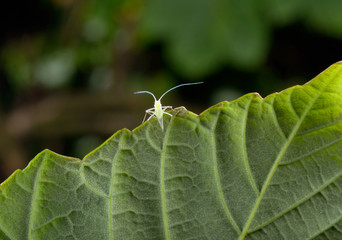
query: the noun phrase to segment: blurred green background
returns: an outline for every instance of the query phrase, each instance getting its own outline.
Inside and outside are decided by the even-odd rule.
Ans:
[[[58,153],[81,158],[121,128],[133,129],[141,123],[145,110],[153,105],[153,97],[146,95],[134,95],[133,91],[150,90],[158,96],[171,87],[185,82],[204,81],[202,85],[184,87],[176,90],[165,97],[164,104],[175,106],[183,105],[198,114],[210,106],[224,100],[232,100],[248,92],[258,92],[263,96],[296,84],[302,84],[315,76],[333,63],[342,59],[342,0],[200,0],[133,0],[129,1],[117,0],[34,0],[30,1],[6,1],[1,5],[0,73],[0,183],[17,169],[25,167],[30,160],[43,149],[48,148]]]

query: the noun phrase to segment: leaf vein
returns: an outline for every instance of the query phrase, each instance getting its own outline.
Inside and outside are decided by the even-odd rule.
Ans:
[[[287,137],[285,133],[281,127],[280,126],[278,116],[276,113],[275,109],[274,108],[274,97],[272,103],[271,107],[273,114],[270,114],[272,117],[276,126],[276,127],[279,131],[285,140],[286,138],[287,140]]]
[[[3,234],[3,236],[4,234],[6,238],[7,237],[9,239],[14,239],[12,240],[16,239],[6,231],[5,230],[0,224],[0,230]]]
[[[325,234],[326,231],[336,226],[334,225],[336,224],[342,220],[342,212],[341,215],[333,222],[328,226],[320,231],[321,232],[318,232],[309,239],[313,239],[321,234]]]
[[[110,181],[109,196],[107,197],[108,201],[108,223],[109,233],[110,239],[114,239],[113,220],[113,204],[112,200],[114,191],[114,178],[116,173],[115,170],[115,166],[116,160],[118,156],[121,149],[120,148],[120,142],[122,139],[124,135],[125,134],[122,134],[117,144],[118,150],[115,152],[111,162],[112,162],[111,176]]]
[[[324,90],[328,84],[327,84],[324,89],[319,92],[311,101],[294,127],[287,141],[279,153],[269,173],[261,190],[259,197],[258,197],[254,206],[247,221],[239,238],[239,240],[240,240],[244,239],[248,232],[249,227],[252,222],[265,193],[270,182],[280,162],[285,153],[299,129],[307,114],[312,107],[316,101],[321,95]]]
[[[338,139],[321,146],[321,147],[300,156],[296,158],[291,161],[289,161],[285,163],[279,163],[279,166],[284,166],[292,164],[303,159],[304,158],[319,152],[329,147],[339,143],[342,142],[342,139]]]
[[[289,93],[288,97],[289,105],[290,108],[293,112],[298,120],[299,120],[301,119],[294,107],[292,103],[292,96],[294,88],[293,87]]]
[[[268,225],[276,220],[287,213],[304,203],[312,197],[317,194],[321,192],[327,187],[339,178],[342,177],[342,173],[340,173],[333,178],[329,180],[326,184],[322,185],[322,186],[312,193],[303,198],[299,201],[292,205],[288,208],[281,212],[277,215],[257,228],[250,231],[250,233],[253,232],[257,231]]]
[[[333,126],[341,122],[341,119],[339,119],[334,121],[333,121],[328,124],[322,125],[318,127],[305,130],[306,131],[302,131],[297,135],[300,136],[301,136],[312,133],[313,132],[323,130],[326,128],[332,127]]]
[[[242,233],[241,232],[241,231],[234,219],[227,205],[224,195],[220,178],[219,173],[217,157],[216,152],[217,152],[217,148],[214,134],[210,134],[212,135],[211,139],[211,143],[213,147],[213,155],[214,171],[215,179],[217,190],[219,194],[219,198],[222,206],[224,210],[227,217],[238,234]],[[219,116],[221,113],[221,109],[220,107],[220,111],[217,116],[214,128],[215,130],[218,120]]]
[[[251,103],[253,100],[253,98],[251,98],[247,105],[246,113],[244,117],[242,125],[244,126],[243,129],[242,137],[243,155],[243,159],[246,169],[248,177],[253,189],[256,193],[258,195],[260,193],[255,181],[255,180],[251,171],[249,162],[248,157],[247,149],[246,136],[247,123],[248,115]]]
[[[171,124],[170,122],[169,126],[166,131],[163,142],[161,155],[160,170],[160,187],[162,215],[164,230],[164,232],[166,240],[170,240],[169,226],[168,225],[167,213],[165,185],[165,164],[167,140],[170,132],[171,130]]]
[[[29,226],[28,233],[28,239],[33,239],[32,234],[33,228],[34,214],[37,203],[37,192],[38,194],[37,188],[38,182],[40,178],[40,175],[43,164],[43,160],[44,161],[47,154],[48,153],[45,153],[43,159],[40,164],[37,170],[36,177],[35,175],[34,182],[32,192],[32,196],[30,210],[30,214],[28,226]]]

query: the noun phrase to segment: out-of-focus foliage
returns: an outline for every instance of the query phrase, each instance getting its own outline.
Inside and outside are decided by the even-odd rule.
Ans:
[[[101,3],[94,1],[88,1],[80,2],[76,1],[70,6],[64,6],[58,10],[65,18],[60,19],[60,23],[55,26],[51,30],[30,35],[28,38],[12,42],[2,51],[2,57],[4,64],[4,68],[11,83],[20,88],[39,83],[49,88],[57,88],[72,84],[76,74],[83,71],[87,72],[88,77],[95,73],[101,67],[108,65],[111,55],[111,49],[113,46],[113,40],[119,27],[115,20],[122,5],[122,1],[101,1]]]
[[[341,38],[342,36],[342,19],[340,15],[342,7],[342,2],[338,0],[318,0],[314,1],[306,0],[302,0],[298,1],[294,0],[265,0],[264,3],[268,10],[266,14],[271,22],[278,24],[287,24],[292,23],[295,21],[302,21],[306,24],[311,28],[317,31],[331,35],[331,36]]]
[[[142,21],[142,27],[145,39],[149,41],[162,40],[166,46],[166,53],[172,64],[183,73],[190,76],[199,76],[210,74],[219,67],[228,64],[232,65],[238,68],[251,69],[259,66],[264,63],[270,47],[271,30],[276,26],[288,24],[297,21],[302,21],[310,27],[337,37],[342,37],[342,20],[341,16],[342,2],[337,0],[320,1],[290,0],[267,0],[263,1],[243,0],[218,0],[214,1],[200,0],[176,0],[172,1],[164,0],[152,0],[147,2]]]
[[[317,1],[299,0],[267,0],[261,1],[219,0],[213,1],[201,0],[175,1],[159,0],[151,0],[144,3],[140,0],[124,1],[88,1],[76,3],[81,6],[64,6],[66,9],[59,9],[69,18],[61,20],[61,24],[46,32],[35,35],[27,40],[25,45],[18,42],[11,43],[2,53],[5,69],[12,84],[17,86],[24,87],[37,81],[48,87],[60,87],[71,81],[77,71],[87,71],[90,77],[97,73],[110,63],[112,49],[138,41],[142,51],[148,51],[149,44],[162,43],[165,55],[174,69],[184,76],[200,78],[211,74],[227,65],[240,69],[250,71],[265,64],[272,42],[272,30],[276,27],[283,27],[300,21],[309,28],[315,31],[324,33],[336,38],[342,39],[342,20],[341,16],[342,2],[338,0],[321,0]],[[128,27],[134,28],[133,32],[139,32],[139,37],[127,35],[123,42],[114,42],[117,35],[128,34]]]
[[[195,75],[208,74],[220,65],[222,65],[228,62],[240,67],[252,67],[259,63],[265,58],[267,51],[269,34],[267,32],[269,23],[262,21],[262,16],[258,11],[258,2],[249,0],[245,1],[235,0],[228,1],[220,0],[216,1],[196,0],[185,1],[179,0],[172,1],[162,0],[153,0],[148,2],[144,15],[142,27],[147,38],[161,39],[167,44],[167,54],[174,65],[181,71],[190,75]]]

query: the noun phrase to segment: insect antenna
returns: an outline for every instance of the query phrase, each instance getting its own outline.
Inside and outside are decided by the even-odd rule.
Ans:
[[[192,85],[201,84],[204,82],[196,82],[194,83],[187,83],[181,84],[171,88],[171,89],[168,90],[164,93],[163,93],[159,99],[160,100],[161,100],[163,96],[172,90],[174,90],[176,88],[183,86]]]
[[[148,91],[136,91],[138,92],[134,92],[134,94],[147,93],[153,96],[154,100],[157,101],[157,100],[153,93],[152,93]]]

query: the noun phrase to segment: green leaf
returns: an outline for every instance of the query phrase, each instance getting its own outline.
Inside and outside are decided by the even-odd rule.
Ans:
[[[260,3],[255,1],[247,0],[248,1],[233,0],[229,1],[223,0],[212,1],[200,0],[175,0],[171,1],[161,0],[149,0],[143,10],[141,23],[138,27],[146,40],[162,40],[166,45],[166,53],[171,63],[183,74],[192,77],[196,77],[210,73],[215,69],[227,63],[231,64],[239,68],[248,69],[253,69],[265,60],[269,38],[269,25],[265,23],[264,15],[260,13]]]
[[[62,156],[46,150],[33,159],[26,169],[17,171],[0,186],[0,238],[13,240],[38,239],[104,239],[221,239],[342,239],[342,61],[333,65],[307,84],[293,87],[282,92],[273,94],[263,99],[256,93],[248,94],[232,102],[223,102],[208,109],[199,116],[178,108],[176,117],[165,116],[165,129],[163,133],[156,119],[152,119],[131,132],[125,129],[118,132],[82,161]]]

